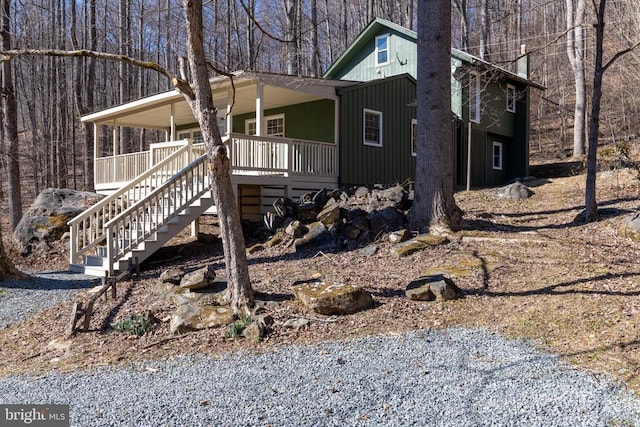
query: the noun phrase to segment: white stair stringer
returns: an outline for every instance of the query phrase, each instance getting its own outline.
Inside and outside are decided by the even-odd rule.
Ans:
[[[136,264],[140,264],[206,211],[214,205],[209,189],[206,165],[206,156],[202,155],[168,180],[161,186],[135,203],[118,215],[104,224],[105,244],[94,248],[93,254],[82,255],[82,262],[70,263],[70,270],[102,277],[116,275],[129,270]]]

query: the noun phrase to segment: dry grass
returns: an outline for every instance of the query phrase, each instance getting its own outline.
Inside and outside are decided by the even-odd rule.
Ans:
[[[38,316],[0,331],[0,375],[22,372],[41,373],[50,370],[65,370],[170,357],[190,353],[218,355],[240,348],[262,352],[287,344],[302,344],[374,334],[391,334],[421,328],[442,328],[452,326],[484,327],[510,337],[532,339],[538,347],[559,354],[583,368],[609,373],[640,392],[640,321],[640,265],[638,261],[640,243],[617,237],[617,229],[624,216],[636,209],[639,181],[623,170],[599,176],[598,199],[607,210],[599,222],[585,225],[573,222],[583,203],[584,175],[535,181],[533,198],[520,202],[495,199],[492,190],[461,192],[456,195],[468,224],[445,245],[399,259],[389,256],[390,244],[380,242],[378,254],[366,258],[352,252],[314,256],[319,253],[291,254],[287,248],[273,248],[250,255],[253,287],[265,298],[277,302],[268,308],[277,322],[272,333],[261,344],[223,340],[224,328],[207,330],[176,337],[169,334],[167,321],[158,322],[143,338],[129,338],[109,326],[133,314],[150,311],[160,319],[168,318],[173,305],[162,297],[155,284],[161,270],[171,265],[193,268],[210,263],[221,264],[219,244],[183,243],[164,249],[147,264],[140,277],[121,283],[117,300],[100,301],[92,326],[94,331],[75,335],[69,351],[63,352],[46,347],[52,339],[62,337],[70,311],[71,302],[47,310]],[[291,297],[290,287],[294,281],[307,279],[316,273],[335,281],[347,281],[364,287],[373,293],[377,306],[365,312],[324,321],[313,321],[309,326],[295,331],[281,326],[287,319],[310,315]],[[418,276],[437,271],[446,272],[466,293],[466,297],[452,302],[419,303],[408,301],[402,294],[407,283]],[[204,231],[215,232],[206,225]]]

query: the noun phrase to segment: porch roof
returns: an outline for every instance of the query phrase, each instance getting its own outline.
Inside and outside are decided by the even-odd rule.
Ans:
[[[236,115],[255,111],[257,87],[258,83],[263,83],[263,109],[269,109],[323,99],[337,99],[336,89],[356,84],[357,82],[257,72],[238,71],[234,73],[235,99],[232,114]],[[182,94],[177,90],[171,90],[113,107],[81,117],[81,121],[105,125],[114,125],[137,128],[158,129],[166,129],[170,126],[169,119],[173,110],[174,121],[177,126],[194,123],[196,121]],[[219,111],[219,116],[225,113],[228,101],[228,94],[231,87],[230,79],[225,76],[218,76],[210,79],[215,105]]]

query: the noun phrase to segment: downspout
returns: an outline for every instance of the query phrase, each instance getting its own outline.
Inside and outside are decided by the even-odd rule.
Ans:
[[[469,120],[468,125],[467,157],[466,184],[466,191],[470,191],[471,187],[471,159],[472,151],[471,147],[472,135],[472,122]]]

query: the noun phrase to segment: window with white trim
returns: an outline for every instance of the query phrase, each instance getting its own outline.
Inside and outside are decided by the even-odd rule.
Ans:
[[[480,75],[473,73],[470,75],[469,86],[469,120],[479,124],[481,116],[480,117],[481,109],[480,103],[481,93],[481,86]]]
[[[192,141],[192,143],[196,144],[203,143],[203,138],[202,133],[199,128],[194,129],[184,130],[178,132],[178,138],[176,139],[181,140],[188,139]]]
[[[515,113],[516,111],[516,87],[510,84],[507,84],[506,91],[506,110],[509,112]]]
[[[389,34],[386,34],[375,37],[375,66],[387,65],[390,62],[389,57]]]
[[[503,170],[503,143],[495,141],[494,140],[492,148],[492,161],[494,170]]]
[[[411,122],[411,154],[412,156],[416,156],[417,150],[417,119],[412,119]]]
[[[371,146],[382,147],[382,112],[367,109],[363,109],[363,144]]]
[[[285,137],[285,114],[278,114],[265,117],[263,129],[266,136],[270,136]],[[246,119],[245,122],[245,135],[256,135],[257,131],[256,126],[256,119]]]

